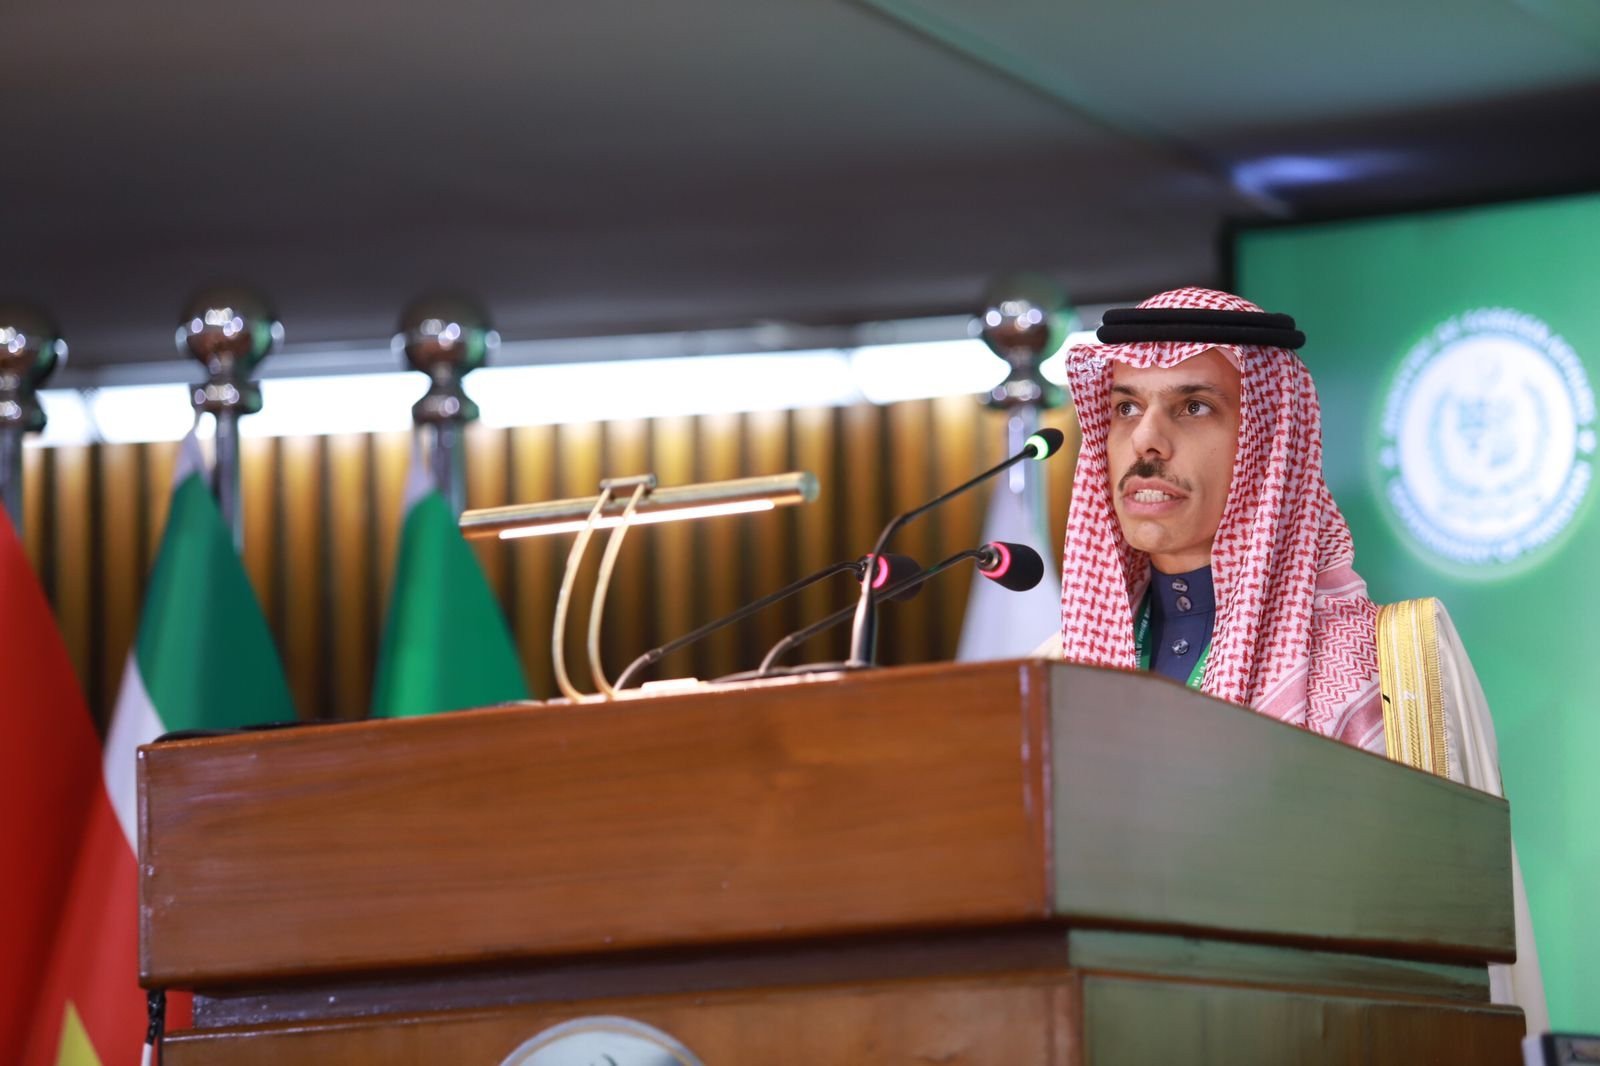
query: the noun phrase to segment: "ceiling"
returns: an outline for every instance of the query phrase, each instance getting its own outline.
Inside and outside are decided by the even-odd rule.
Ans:
[[[1218,281],[1217,233],[1224,218],[1300,217],[1599,186],[1600,9],[1589,0],[1455,0],[1448,4],[1139,0],[1093,5],[1046,0],[465,0],[391,3],[308,0],[221,4],[208,0],[56,0],[0,15],[9,60],[0,71],[0,295],[48,305],[72,342],[72,376],[173,357],[172,331],[185,296],[208,280],[244,280],[274,297],[294,346],[385,342],[410,295],[443,284],[478,293],[509,340],[772,323],[824,324],[971,310],[990,275],[1023,266],[1053,273],[1079,303],[1125,298],[1174,284]]]

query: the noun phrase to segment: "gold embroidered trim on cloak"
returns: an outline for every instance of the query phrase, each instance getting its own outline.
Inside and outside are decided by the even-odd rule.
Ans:
[[[1390,759],[1443,776],[1449,775],[1444,716],[1445,712],[1436,619],[1437,600],[1417,599],[1381,606],[1376,624],[1386,752]]]

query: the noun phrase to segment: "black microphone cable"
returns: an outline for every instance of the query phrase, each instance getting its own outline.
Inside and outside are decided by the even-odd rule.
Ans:
[[[847,570],[854,572],[858,580],[862,580],[872,557],[863,556],[857,559],[839,562],[797,580],[759,599],[660,646],[650,649],[631,662],[618,678],[613,687],[620,691],[640,672],[672,653],[696,642],[712,633],[793,595],[815,583]],[[876,579],[871,583],[892,599],[910,599],[920,590],[920,583],[901,586],[906,578],[914,576],[921,571],[920,563],[908,556],[890,553],[877,556]]]
[[[968,559],[977,559],[980,574],[1013,591],[1026,591],[1036,586],[1044,575],[1044,563],[1037,551],[1027,545],[998,541],[955,554],[920,572],[882,589],[882,594],[891,598],[902,592],[904,587],[914,587]],[[758,669],[754,673],[735,675],[719,680],[734,680],[772,675],[775,661],[789,650],[852,617],[856,608],[852,606],[844,608],[783,638],[769,650]],[[796,668],[796,670],[855,669],[865,665],[851,662]]]

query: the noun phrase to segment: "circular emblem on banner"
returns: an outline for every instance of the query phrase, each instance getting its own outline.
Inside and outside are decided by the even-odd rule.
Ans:
[[[1501,568],[1535,559],[1572,523],[1589,491],[1596,440],[1594,396],[1582,363],[1568,342],[1536,317],[1508,308],[1481,308],[1442,321],[1405,355],[1384,402],[1378,458],[1381,495],[1398,522],[1428,556],[1486,576]]]
[[[683,1045],[664,1032],[628,1018],[609,1016],[590,1016],[559,1024],[543,1031],[520,1046],[505,1059],[500,1066],[703,1066],[700,1060]]]

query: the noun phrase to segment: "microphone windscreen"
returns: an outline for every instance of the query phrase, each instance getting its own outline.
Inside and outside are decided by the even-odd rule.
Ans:
[[[879,557],[876,579],[873,586],[876,592],[921,572],[922,566],[914,559],[905,555],[893,553],[885,553]],[[919,583],[896,593],[890,598],[895,601],[904,601],[914,598],[921,590],[923,584]],[[862,564],[866,562],[867,557],[863,557]]]
[[[1059,451],[1065,442],[1065,435],[1057,428],[1043,428],[1030,435],[1026,444],[1033,450],[1033,459],[1038,460],[1048,459]]]
[[[1044,575],[1044,564],[1040,555],[1027,545],[1010,542],[996,541],[985,546],[986,557],[980,560],[979,571],[986,577],[1013,591],[1027,591],[1038,585]]]

